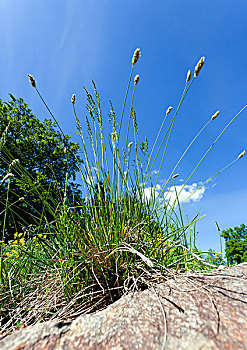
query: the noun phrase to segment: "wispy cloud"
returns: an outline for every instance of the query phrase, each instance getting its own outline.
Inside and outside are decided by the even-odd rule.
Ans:
[[[188,203],[192,201],[195,202],[200,201],[203,197],[204,194],[206,190],[205,186],[199,187],[203,184],[201,183],[194,183],[191,185],[185,185],[183,188],[183,185],[179,185],[170,187],[164,194],[164,198],[166,202],[169,202],[169,205],[173,205],[174,201],[176,201],[176,196],[178,196],[179,203],[185,202]]]

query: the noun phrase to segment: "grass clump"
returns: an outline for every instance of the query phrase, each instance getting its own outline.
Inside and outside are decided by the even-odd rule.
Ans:
[[[76,112],[76,97],[73,93],[71,101],[77,125],[77,132],[81,139],[83,160],[77,159],[84,187],[85,198],[74,198],[74,206],[68,200],[65,186],[61,200],[53,211],[53,221],[48,221],[45,214],[48,201],[44,201],[44,209],[40,215],[39,224],[26,227],[23,232],[16,232],[14,240],[6,242],[2,237],[0,264],[1,286],[0,300],[2,320],[2,334],[14,329],[20,324],[27,325],[40,321],[56,318],[70,319],[87,312],[99,310],[116,300],[126,293],[147,288],[176,274],[191,269],[202,271],[217,266],[204,260],[203,255],[196,247],[195,240],[191,239],[191,225],[194,229],[199,215],[185,225],[183,218],[179,194],[209,151],[245,107],[230,121],[199,161],[176,197],[175,202],[170,203],[164,195],[166,188],[171,189],[177,176],[175,169],[200,134],[216,117],[219,113],[215,113],[193,139],[179,160],[162,188],[157,184],[175,120],[192,83],[199,74],[204,64],[203,56],[196,66],[194,76],[188,71],[184,89],[177,108],[168,108],[154,144],[151,151],[147,136],[144,141],[140,141],[134,102],[135,91],[140,78],[138,74],[132,79],[135,66],[140,58],[140,48],[133,55],[130,75],[120,119],[118,121],[111,101],[108,119],[112,132],[107,136],[105,130],[106,126],[102,111],[99,93],[93,81],[93,95],[85,89],[87,104],[86,108],[87,140],[84,135],[79,118]],[[29,74],[30,83],[35,89],[59,128],[58,123],[38,90],[35,79]],[[151,175],[158,155],[162,156],[155,183]],[[126,113],[126,102],[132,84],[130,111]],[[4,224],[8,219],[8,208],[10,204],[6,198]],[[127,114],[127,130],[123,135],[122,124]],[[163,126],[174,110],[166,131],[163,133]],[[11,187],[11,175],[2,181],[8,181],[8,191]],[[218,172],[217,175],[238,159],[236,159]],[[216,175],[216,173],[201,185],[201,187]],[[64,158],[69,150],[65,146]],[[1,144],[5,142],[3,134]],[[147,187],[150,191],[147,199]],[[90,149],[94,157],[90,157]]]

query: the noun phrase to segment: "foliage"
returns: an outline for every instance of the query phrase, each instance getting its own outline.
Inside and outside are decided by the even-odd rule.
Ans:
[[[225,254],[227,259],[227,263],[231,265],[234,264],[239,264],[245,262],[247,262],[247,226],[243,224],[242,224],[238,227],[230,228],[226,230],[222,231],[221,235],[225,240]]]
[[[209,249],[205,258],[205,261],[211,264],[219,266],[220,265],[224,265],[224,261],[222,256],[222,252],[217,253],[217,252],[214,251],[216,250]]]
[[[12,173],[15,177],[12,177],[8,195],[8,211],[9,211],[5,228],[9,237],[13,237],[13,233],[20,231],[23,226],[27,227],[31,224],[37,224],[42,218],[51,221],[57,204],[63,196],[63,191],[67,185],[67,197],[71,198],[73,190],[78,193],[78,187],[74,182],[78,166],[75,156],[79,149],[79,144],[69,141],[70,137],[62,134],[55,129],[56,124],[49,119],[46,119],[42,122],[34,116],[28,106],[21,98],[17,99],[11,94],[12,101],[6,102],[0,101],[0,134],[2,135],[7,127],[7,132],[2,145],[0,157],[0,177],[3,179],[8,173]],[[3,222],[5,213],[6,199],[8,181],[4,181],[0,187],[0,226],[3,227]],[[65,147],[68,151],[65,154]]]

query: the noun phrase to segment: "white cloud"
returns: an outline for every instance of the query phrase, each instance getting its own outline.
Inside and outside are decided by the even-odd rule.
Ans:
[[[96,177],[92,176],[88,174],[87,173],[86,179],[85,179],[86,181],[89,185],[93,185],[96,179]]]
[[[176,199],[176,191],[178,196],[180,205],[183,202],[187,203],[192,202],[196,202],[201,200],[206,190],[206,189],[205,185],[200,188],[198,188],[202,185],[202,182],[197,183],[194,183],[190,185],[186,185],[184,186],[182,185],[172,186],[165,192],[159,200],[162,201],[162,197],[164,198],[167,203],[169,200],[169,205],[173,205],[173,204]],[[162,189],[161,185],[157,184],[156,187],[146,187],[143,192],[143,200],[147,201],[147,202],[151,200],[153,198],[157,198],[159,195],[160,190]],[[176,201],[175,208],[177,204],[177,202]]]
[[[169,205],[173,205],[173,204],[176,199],[176,194],[177,192],[179,202],[180,204],[185,201],[188,203],[191,201],[195,202],[201,200],[204,194],[206,189],[203,185],[200,189],[201,183],[194,183],[191,185],[185,185],[183,188],[183,185],[179,185],[170,187],[167,192],[164,192],[164,198],[167,203],[169,200]],[[177,201],[176,204],[177,206]]]
[[[149,201],[154,197],[157,198],[159,194],[159,192],[155,190],[155,188],[153,187],[148,187],[144,189],[143,194],[143,199],[148,202]],[[160,185],[156,185],[156,188],[158,190],[160,190]]]

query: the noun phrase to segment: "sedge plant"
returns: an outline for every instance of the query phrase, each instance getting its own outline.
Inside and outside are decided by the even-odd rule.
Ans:
[[[191,240],[190,230],[200,218],[198,213],[189,223],[184,223],[179,195],[176,190],[176,198],[171,204],[166,196],[172,188],[176,188],[173,181],[178,175],[175,171],[179,163],[202,132],[219,115],[218,110],[197,134],[178,161],[164,186],[160,188],[158,181],[175,121],[192,84],[198,77],[205,61],[203,56],[195,66],[193,78],[188,70],[184,89],[177,108],[168,107],[151,152],[147,136],[140,141],[136,112],[134,108],[134,97],[140,79],[139,75],[132,76],[140,57],[140,49],[135,50],[131,63],[131,70],[120,118],[118,119],[111,101],[108,116],[108,125],[102,108],[99,93],[93,80],[93,95],[84,87],[87,101],[85,121],[87,127],[84,131],[76,110],[76,97],[73,93],[71,101],[77,127],[77,132],[81,139],[81,148],[82,160],[76,157],[84,189],[85,198],[74,198],[74,204],[68,201],[66,186],[61,199],[53,213],[54,220],[50,221],[41,213],[37,226],[30,227],[22,234],[16,232],[15,241],[1,244],[1,269],[2,283],[0,296],[2,317],[4,322],[3,332],[14,329],[18,321],[27,324],[59,317],[70,318],[95,310],[100,310],[126,293],[146,288],[175,274],[191,269],[203,271],[217,266],[204,260],[203,255],[196,247],[195,240]],[[185,185],[208,153],[230,125],[246,107],[246,105],[222,131],[195,167]],[[30,82],[59,128],[61,128],[38,89],[34,78],[28,74]],[[162,158],[156,179],[152,179],[152,172],[158,156]],[[127,99],[132,87],[131,105],[127,109]],[[244,155],[244,150],[236,159],[218,172],[219,173]],[[147,197],[146,187],[151,185],[151,194]],[[165,134],[163,128],[167,119],[169,123]],[[105,133],[106,126],[111,128],[110,134]],[[123,132],[123,125],[127,125],[127,132]],[[66,152],[71,152],[64,144]],[[203,185],[208,182],[211,178],[204,181]],[[49,201],[43,201],[45,207]],[[174,116],[170,118],[174,109]]]

